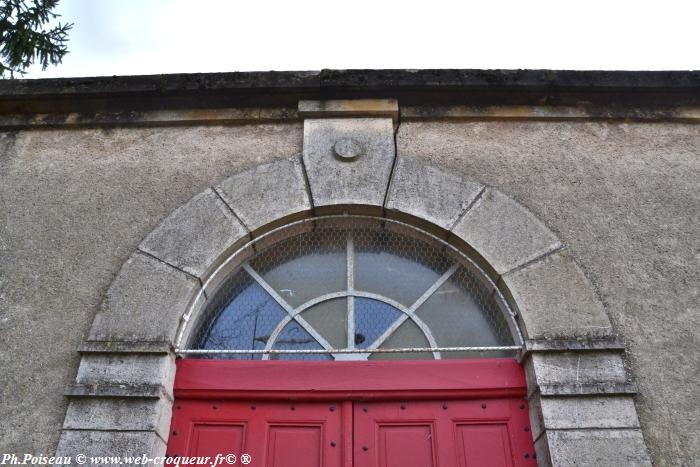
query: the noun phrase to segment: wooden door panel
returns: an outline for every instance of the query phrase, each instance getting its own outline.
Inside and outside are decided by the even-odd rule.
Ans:
[[[336,410],[339,404],[314,402],[291,403],[287,402],[252,402],[179,399],[175,402],[171,435],[168,445],[168,455],[207,456],[213,459],[218,455],[234,454],[239,459],[242,454],[249,454],[252,460],[251,465],[271,467],[340,467],[343,447],[342,410]]]
[[[523,399],[507,399],[440,401],[408,401],[356,403],[354,411],[354,467],[394,467],[411,466],[468,467],[514,467],[535,466],[534,448],[529,431],[529,422],[526,408]]]
[[[433,428],[431,424],[406,424],[404,425],[379,425],[377,431],[379,441],[378,450],[378,455],[381,460],[381,465],[395,467],[431,467],[435,465],[435,450],[433,442]]]
[[[513,359],[478,359],[474,360],[383,362],[257,362],[202,360],[179,360],[175,383],[175,400],[167,453],[171,455],[208,456],[235,454],[239,461],[242,453],[251,455],[251,465],[266,467],[353,467],[489,467],[494,466],[531,467],[536,465],[525,397],[526,387],[523,369]]]
[[[268,441],[267,464],[271,467],[321,467],[321,461],[323,457],[323,426],[283,425],[271,425],[268,431]]]
[[[242,452],[246,426],[244,423],[228,425],[224,424],[204,424],[194,423],[192,429],[192,450],[187,454],[199,457],[206,457],[215,458],[217,454],[224,453],[238,453]]]
[[[513,466],[507,424],[457,424],[456,429],[458,444],[457,454],[460,467],[476,467],[480,466],[499,467],[509,467]]]

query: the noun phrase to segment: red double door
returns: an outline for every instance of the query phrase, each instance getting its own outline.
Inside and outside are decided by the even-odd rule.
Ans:
[[[512,360],[496,359],[472,361],[419,362],[227,362],[188,360],[179,362],[175,389],[176,393],[168,455],[219,458],[224,466],[235,456],[235,464],[271,467],[330,467],[529,466],[536,465],[524,395],[524,379],[521,368]]]

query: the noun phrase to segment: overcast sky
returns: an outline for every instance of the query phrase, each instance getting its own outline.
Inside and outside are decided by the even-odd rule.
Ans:
[[[509,68],[666,70],[671,69],[700,69],[700,1],[597,0],[519,1],[411,1],[353,0],[344,2],[299,0],[276,1],[262,0],[61,0],[58,10],[64,22],[73,22],[68,53],[61,65],[42,71],[35,66],[26,77],[48,77],[268,70],[315,70],[326,68]]]

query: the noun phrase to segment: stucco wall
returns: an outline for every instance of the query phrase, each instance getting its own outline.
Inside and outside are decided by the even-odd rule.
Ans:
[[[696,383],[700,377],[700,358],[698,332],[700,320],[700,127],[676,124],[652,124],[544,122],[436,123],[403,123],[397,140],[399,153],[427,157],[499,189],[527,206],[569,245],[571,254],[576,258],[598,290],[615,328],[629,344],[631,369],[639,386],[637,404],[644,435],[655,463],[662,465],[696,465],[700,460],[700,395]]]
[[[660,465],[691,465],[700,451],[699,398],[695,383],[700,376],[697,331],[700,324],[700,308],[698,304],[700,199],[697,187],[700,176],[700,126],[652,123],[522,122],[429,123],[405,122],[400,126],[397,139],[399,153],[422,157],[495,187],[526,205],[570,246],[570,251],[596,286],[618,331],[631,345],[631,368],[639,384],[638,409],[653,459]],[[24,131],[4,134],[0,140],[0,304],[1,421],[0,452],[51,453],[55,448],[65,410],[64,388],[74,379],[78,359],[75,350],[85,336],[102,297],[124,261],[163,218],[194,195],[242,168],[301,152],[302,126],[294,124],[227,127],[185,127],[145,129]]]
[[[302,126],[294,124],[232,127],[167,128],[147,129],[26,131],[2,135],[0,150],[0,352],[0,452],[52,454],[55,450],[66,409],[64,390],[75,378],[78,360],[76,349],[86,336],[104,294],[122,265],[146,235],[172,211],[194,195],[242,168],[301,152]]]

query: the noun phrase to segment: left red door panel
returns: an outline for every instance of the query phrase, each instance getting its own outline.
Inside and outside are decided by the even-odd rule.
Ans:
[[[338,404],[315,402],[250,402],[178,399],[175,405],[168,448],[168,456],[187,456],[208,457],[213,460],[219,455],[224,457],[230,453],[236,456],[236,465],[241,465],[240,459],[244,453],[250,456],[250,465],[273,467],[340,467],[342,463],[343,435],[343,412]],[[220,465],[227,467],[227,463],[220,461]]]

